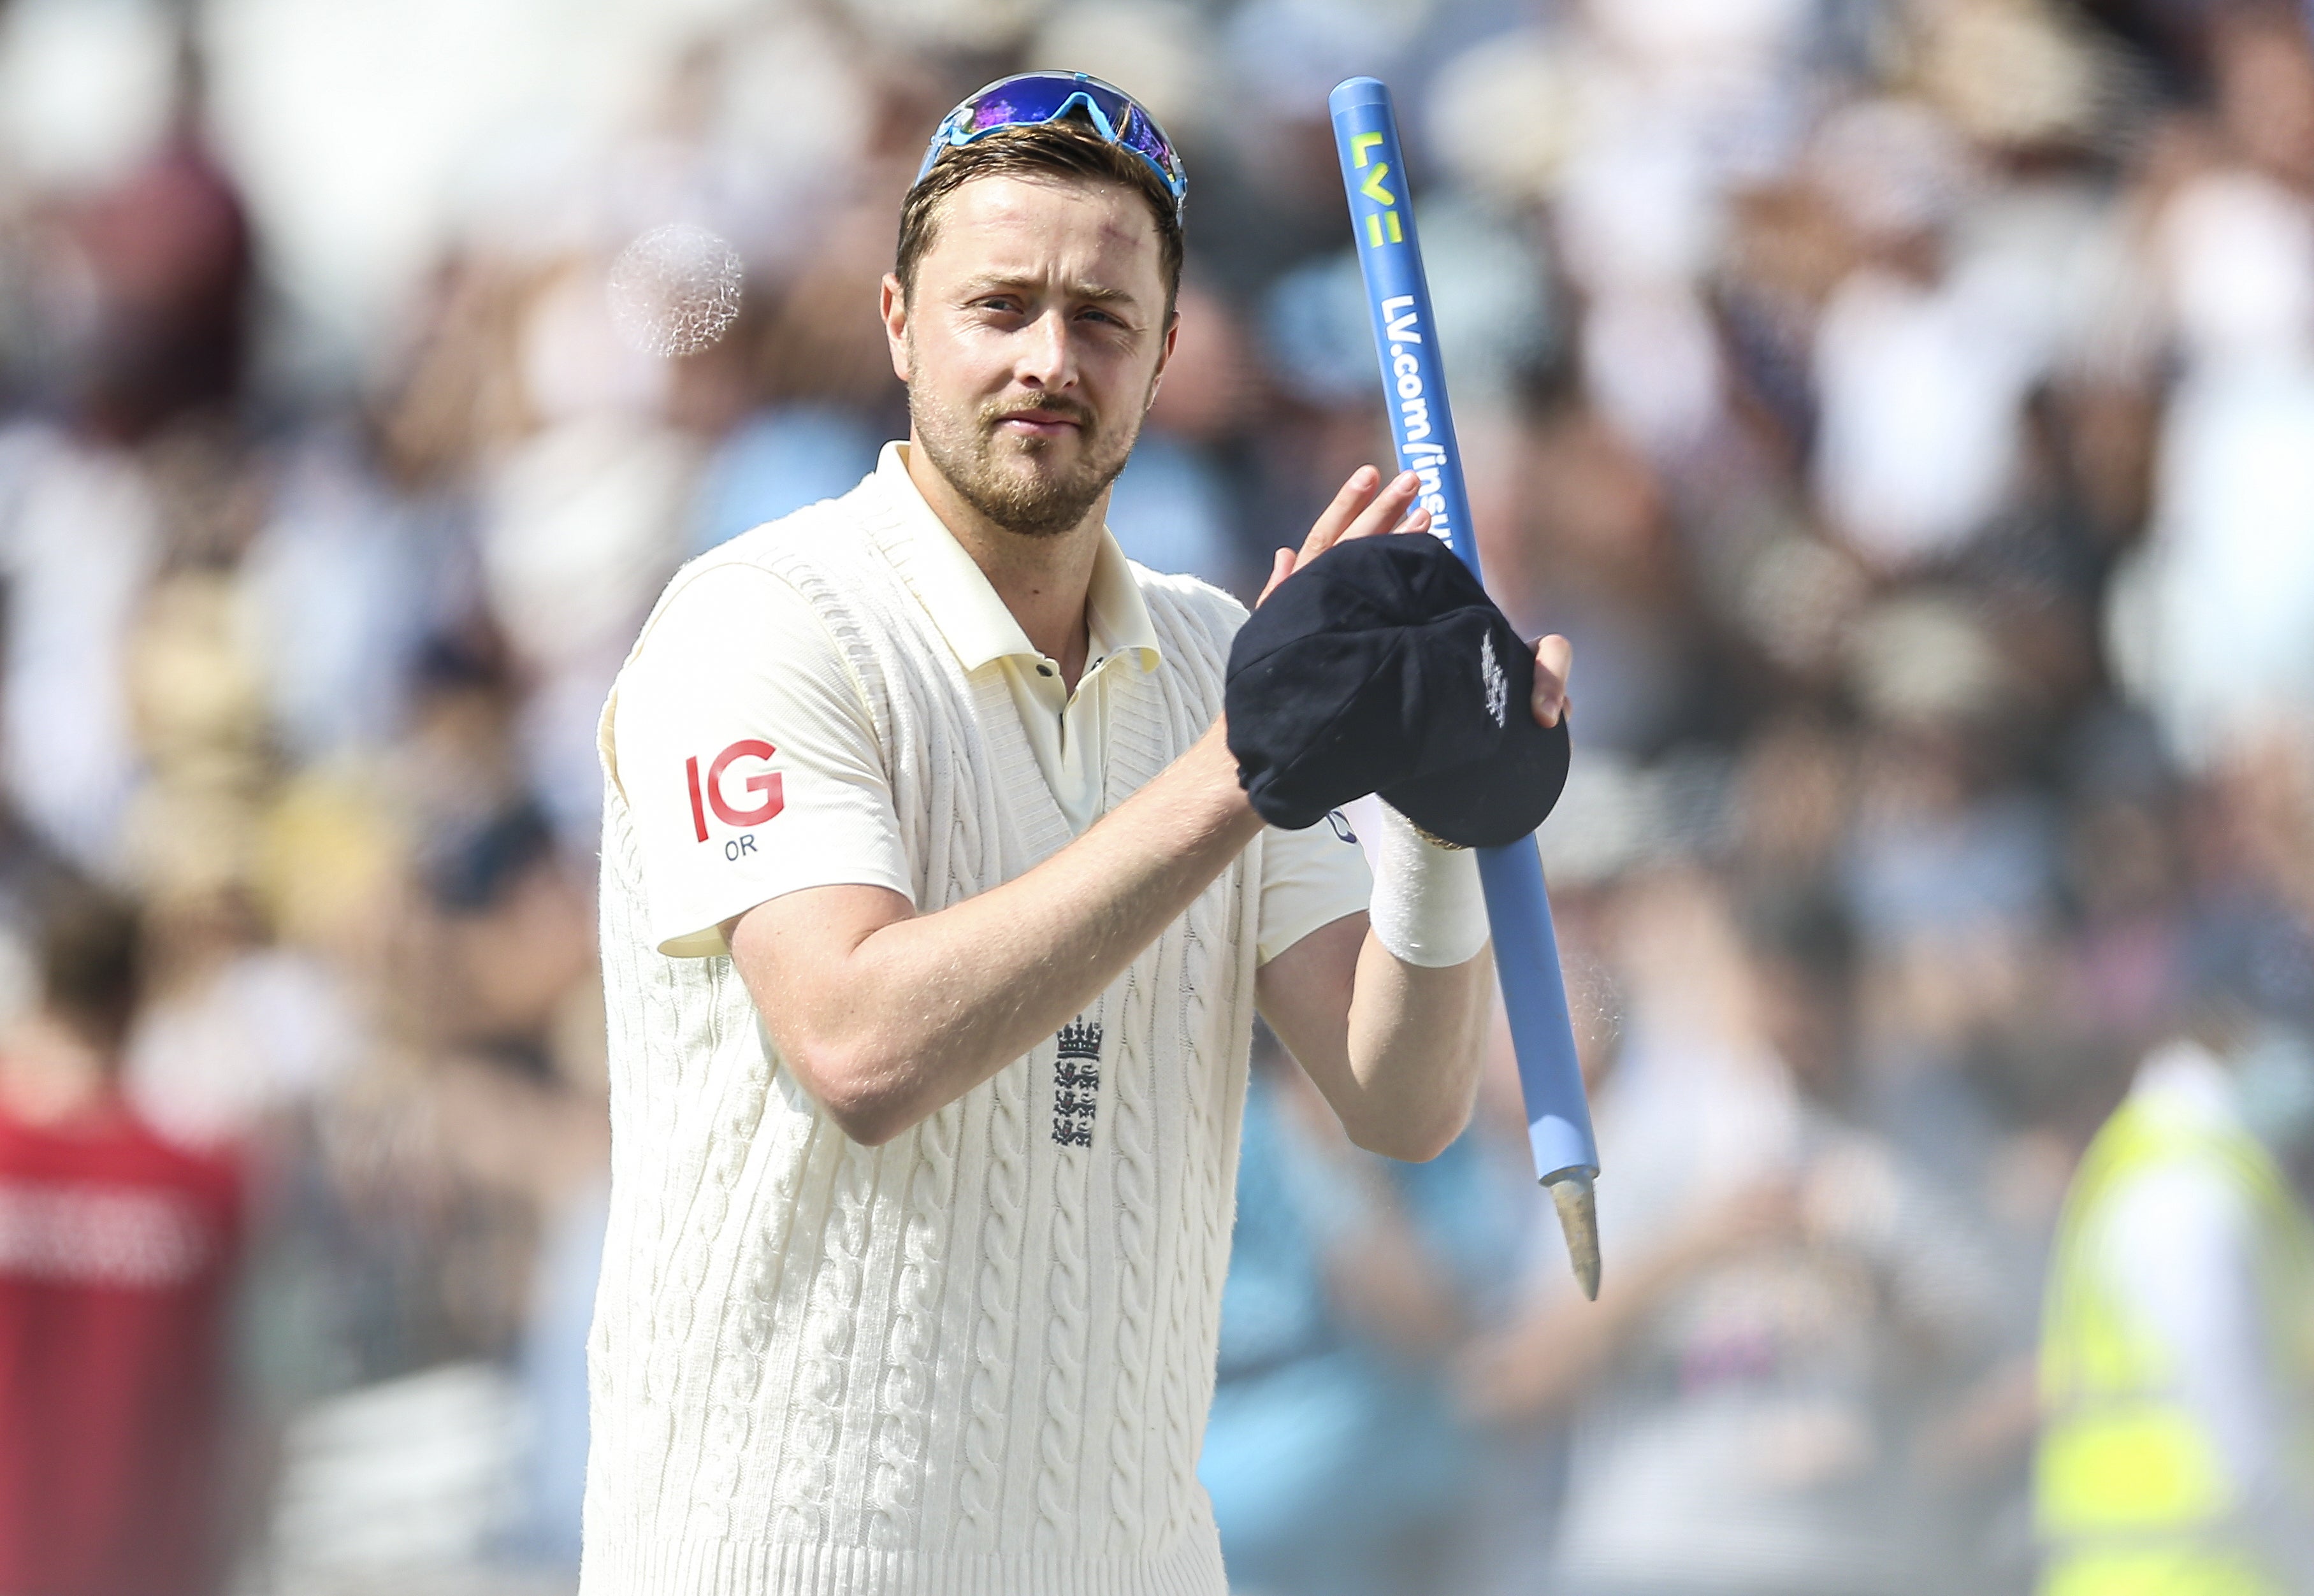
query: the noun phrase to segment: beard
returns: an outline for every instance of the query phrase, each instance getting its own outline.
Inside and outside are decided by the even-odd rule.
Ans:
[[[1005,532],[1037,540],[1060,536],[1080,525],[1121,471],[1137,436],[1138,424],[1108,426],[1082,401],[1058,396],[1032,400],[1019,396],[987,402],[970,411],[943,407],[911,382],[910,412],[917,439],[935,467],[975,511]],[[997,430],[1003,420],[1030,410],[1047,410],[1078,424],[1073,462],[1062,464],[1068,439],[1011,436]]]

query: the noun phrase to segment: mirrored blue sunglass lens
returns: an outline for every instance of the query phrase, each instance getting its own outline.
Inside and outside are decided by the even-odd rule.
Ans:
[[[1155,163],[1170,178],[1178,174],[1178,161],[1169,144],[1146,118],[1135,116],[1133,124],[1121,141],[1129,148]]]
[[[970,132],[976,133],[1004,127],[1032,125],[1050,119],[1053,107],[1037,105],[1034,97],[1014,98],[1003,93],[982,100],[973,107],[967,128]]]
[[[996,128],[1038,125],[1064,113],[1082,115],[1082,104],[1073,106],[1072,101],[1090,101],[1107,120],[1108,136],[1152,163],[1179,198],[1185,186],[1179,160],[1151,119],[1129,96],[1108,84],[1070,74],[1040,72],[1002,80],[987,87],[953,113],[934,139],[923,170],[928,171],[942,142],[965,142]]]
[[[1052,119],[1080,94],[1098,107],[1114,127],[1121,127],[1134,107],[1128,98],[1104,86],[1063,75],[1037,75],[1004,81],[992,87],[971,102],[968,130],[976,133],[1002,127],[1034,125]]]

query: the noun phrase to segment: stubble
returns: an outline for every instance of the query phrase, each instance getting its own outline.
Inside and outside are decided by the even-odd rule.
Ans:
[[[1090,408],[1073,399],[1051,397],[1029,404],[1017,398],[989,402],[968,411],[942,406],[913,381],[909,384],[910,412],[915,436],[933,465],[976,512],[1003,531],[1036,540],[1056,537],[1079,525],[1123,469],[1137,435],[1138,426],[1102,422]],[[1060,464],[1061,440],[1012,436],[998,430],[1004,419],[1031,409],[1059,414],[1078,424],[1074,461]]]

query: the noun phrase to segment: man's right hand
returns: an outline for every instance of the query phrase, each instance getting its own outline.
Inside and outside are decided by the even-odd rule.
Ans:
[[[1289,576],[1339,542],[1392,532],[1418,532],[1427,530],[1431,518],[1427,509],[1409,510],[1418,492],[1419,480],[1415,472],[1403,472],[1385,485],[1378,470],[1370,464],[1357,467],[1314,524],[1298,551],[1281,547],[1275,553],[1272,570],[1256,605]]]

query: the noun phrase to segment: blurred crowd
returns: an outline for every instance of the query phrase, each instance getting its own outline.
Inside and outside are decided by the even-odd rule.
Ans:
[[[2151,1049],[2210,1036],[2248,1124],[2314,1182],[2314,49],[2301,9],[2217,0],[4,0],[0,26],[0,1596],[570,1590],[585,1442],[584,1354],[607,1168],[602,1022],[592,947],[599,705],[642,613],[684,558],[854,482],[907,421],[874,313],[901,195],[942,111],[1016,66],[1089,69],[1143,97],[1184,150],[1191,180],[1179,347],[1109,516],[1129,554],[1249,592],[1353,466],[1389,449],[1324,96],[1361,71],[1395,90],[1491,586],[1518,626],[1573,638],[1576,771],[1541,841],[1601,1133],[1606,1292],[1583,1305],[1530,1169],[1506,1050],[1471,1132],[1434,1164],[1391,1167],[1353,1151],[1274,1046],[1258,1050],[1206,1477],[1242,1592],[1788,1595],[2028,1589],[2036,1336],[2060,1205],[2075,1163]],[[655,359],[615,335],[604,276],[629,239],[673,221],[728,237],[746,263],[738,322],[703,353]]]

